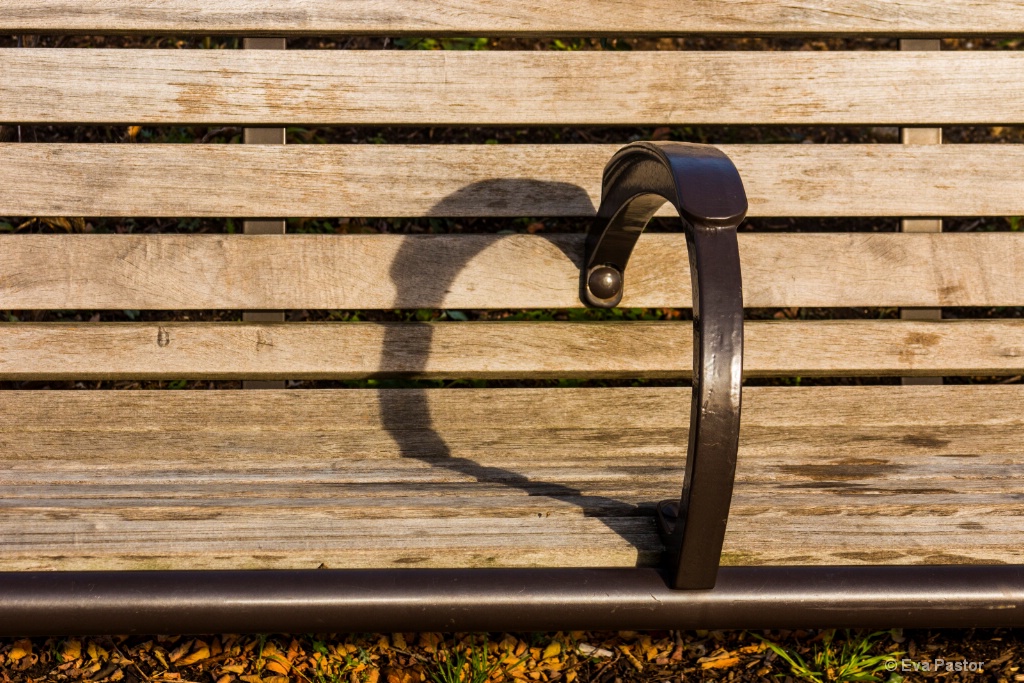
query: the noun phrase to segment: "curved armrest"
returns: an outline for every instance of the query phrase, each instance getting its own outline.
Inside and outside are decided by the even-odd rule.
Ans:
[[[658,524],[667,548],[668,582],[675,589],[712,589],[716,579],[732,495],[740,422],[743,331],[742,287],[736,228],[746,215],[747,203],[742,181],[734,165],[724,153],[708,145],[642,142],[626,146],[611,159],[604,172],[601,207],[586,240],[586,253],[581,278],[581,300],[590,307],[613,307],[621,300],[628,261],[636,243],[650,219],[667,200],[678,210],[686,237],[692,286],[694,327],[694,369],[690,429],[684,481],[680,500],[658,504]]]

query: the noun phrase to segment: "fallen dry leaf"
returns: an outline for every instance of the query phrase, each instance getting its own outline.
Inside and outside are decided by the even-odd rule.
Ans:
[[[443,639],[440,633],[421,633],[419,641],[419,646],[425,651],[432,654],[436,652],[438,645]]]
[[[209,658],[211,656],[208,648],[204,646],[200,648],[191,654],[181,659],[177,663],[178,666],[188,666]]]
[[[18,640],[7,655],[12,661],[18,661],[32,653],[32,643],[28,640]]]
[[[643,665],[632,653],[628,645],[620,645],[618,648],[626,658],[638,671],[643,672]]]
[[[658,652],[652,643],[652,639],[648,636],[642,636],[639,640],[639,646],[647,661],[653,661],[657,656]]]
[[[735,665],[739,663],[739,657],[732,655],[727,654],[714,657],[706,657],[698,659],[698,663],[700,664],[702,669],[710,669],[727,668]]]
[[[189,640],[184,643],[171,652],[168,656],[169,661],[172,663],[176,663],[190,651],[194,641]]]
[[[76,640],[69,640],[64,645],[64,647],[61,653],[61,657],[64,662],[70,662],[80,658],[82,646],[80,641]]]
[[[284,660],[285,664],[281,662],[279,656],[275,654],[274,658],[268,661],[265,668],[272,672],[286,676],[289,674],[289,667],[286,665],[288,660]]]

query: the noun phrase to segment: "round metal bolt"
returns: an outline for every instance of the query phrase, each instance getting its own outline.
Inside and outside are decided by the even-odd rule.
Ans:
[[[667,520],[674,521],[679,519],[679,501],[660,501],[656,507],[659,514]]]
[[[661,501],[656,505],[657,521],[659,532],[664,538],[672,535],[679,521],[679,501]]]
[[[588,287],[593,296],[599,299],[611,299],[618,295],[622,287],[622,275],[616,268],[609,266],[600,266],[592,271],[588,279]]]

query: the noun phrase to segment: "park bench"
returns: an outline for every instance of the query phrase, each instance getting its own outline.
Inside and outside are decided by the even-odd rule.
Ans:
[[[809,0],[805,2],[412,0],[176,0],[144,4],[107,0],[2,0],[0,34],[45,37],[0,49],[0,122],[8,126],[245,126],[245,145],[8,141],[0,143],[0,217],[136,217],[132,234],[10,232],[0,242],[0,381],[0,631],[10,633],[455,630],[913,625],[1024,625],[1024,322],[1012,307],[1024,306],[1024,236],[1003,218],[1024,215],[1024,150],[1015,144],[939,144],[939,125],[968,127],[983,138],[991,125],[1024,125],[1024,53],[999,48],[937,50],[939,39],[1024,35],[1024,2]],[[431,144],[284,144],[284,126],[709,127],[706,140],[796,126],[869,127],[890,142],[753,144],[639,143]],[[330,50],[311,47],[310,36],[467,36],[644,37],[760,40],[782,49],[525,51]],[[602,310],[620,298],[623,308],[664,311],[659,320],[555,319],[410,322],[284,321],[284,311],[398,311]],[[285,218],[495,219],[473,234],[283,234]],[[88,49],[56,45],[53,35],[245,36],[247,49]],[[226,320],[50,321],[33,311],[225,311]],[[167,232],[145,226],[164,218],[245,219],[244,234]],[[246,381],[238,388],[202,390],[115,388],[125,381]],[[879,49],[796,50],[791,38],[876,40]],[[520,219],[575,219],[591,231],[526,232]],[[486,380],[487,386],[386,385],[395,380]],[[986,229],[940,231],[941,219],[983,218]],[[687,239],[701,308],[696,323],[676,313],[693,305]],[[668,219],[685,215],[639,235],[653,211]],[[336,384],[286,389],[285,380]]]

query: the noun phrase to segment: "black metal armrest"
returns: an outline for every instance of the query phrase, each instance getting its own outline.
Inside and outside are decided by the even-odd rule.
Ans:
[[[733,488],[740,422],[743,331],[742,286],[736,229],[747,212],[747,202],[740,175],[727,155],[709,145],[641,142],[626,146],[613,157],[604,171],[601,207],[587,238],[585,260],[581,275],[581,300],[590,307],[614,307],[622,298],[627,263],[638,239],[655,212],[667,201],[678,210],[686,237],[692,286],[694,325],[694,369],[690,429],[684,481],[680,500],[658,504],[658,525],[666,544],[670,587],[684,589],[703,589],[715,587]]]

